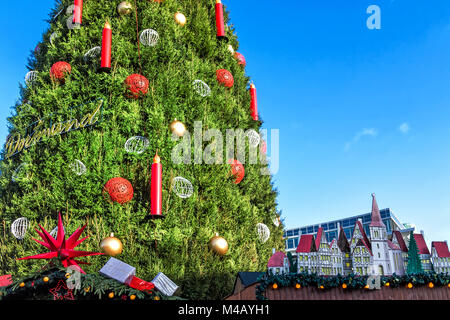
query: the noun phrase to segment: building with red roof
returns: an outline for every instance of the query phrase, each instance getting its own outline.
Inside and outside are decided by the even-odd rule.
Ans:
[[[433,241],[431,244],[431,259],[434,271],[437,273],[450,273],[450,254],[448,246],[447,241]]]
[[[268,272],[274,274],[278,274],[289,273],[289,265],[290,267],[289,261],[285,253],[280,251],[276,252],[274,252],[270,259],[269,259],[267,264]]]
[[[419,256],[421,260],[422,265],[422,269],[426,272],[429,272],[433,270],[433,267],[431,261],[431,255],[428,249],[428,247],[425,241],[423,232],[422,230],[420,234],[414,234],[414,238],[416,242],[419,252]]]
[[[319,275],[335,275],[339,274],[346,275],[353,273],[359,275],[390,275],[394,273],[398,275],[404,275],[407,269],[409,238],[407,231],[411,233],[416,228],[411,225],[404,225],[404,229],[392,229],[390,223],[379,209],[375,195],[372,193],[372,209],[370,215],[370,221],[365,220],[364,216],[354,220],[354,225],[350,238],[347,230],[337,220],[337,226],[332,226],[338,230],[337,241],[335,236],[330,240],[329,226],[318,227],[315,234],[308,232],[304,234],[300,233],[294,252],[298,265],[298,272],[315,273]],[[426,243],[423,232],[413,235],[417,245],[424,272],[435,270],[439,272],[450,272],[450,252],[446,242],[432,241],[431,254]],[[268,268],[287,268],[283,261],[288,260],[280,252],[269,260]],[[389,237],[389,228],[393,237]],[[289,253],[291,249],[286,248]]]

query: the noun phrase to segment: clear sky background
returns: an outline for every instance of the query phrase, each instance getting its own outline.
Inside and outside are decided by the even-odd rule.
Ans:
[[[278,201],[286,226],[292,228],[369,212],[371,207],[371,193],[376,193],[380,208],[390,207],[401,221],[415,224],[418,230],[424,230],[428,243],[432,240],[450,240],[450,1],[446,0],[303,0],[289,1],[223,0],[229,11],[240,42],[239,50],[247,59],[247,71],[257,87],[259,110],[265,129],[280,129],[280,168],[273,180],[279,192]],[[24,83],[27,58],[47,28],[46,20],[54,0],[8,1],[1,12],[0,91],[0,144],[4,144],[8,132],[6,119],[19,94],[18,82]],[[369,30],[366,25],[368,6],[374,4],[381,8],[381,30]]]

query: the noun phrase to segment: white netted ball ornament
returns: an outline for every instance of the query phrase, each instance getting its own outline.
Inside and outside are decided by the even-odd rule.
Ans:
[[[173,181],[173,190],[177,195],[178,196],[183,199],[188,198],[193,195],[193,187],[190,181],[182,177],[175,177]]]
[[[194,80],[193,83],[193,87],[196,92],[203,97],[209,96],[211,94],[211,90],[209,86],[204,82],[201,80]]]
[[[262,223],[258,223],[257,226],[257,231],[259,238],[262,243],[264,243],[269,239],[270,235],[270,231],[268,227],[264,224]]]
[[[11,231],[15,238],[16,238],[20,240],[24,238],[25,237],[28,226],[28,219],[24,217],[22,217],[17,219],[12,223],[11,227]]]
[[[69,167],[72,171],[78,175],[83,175],[87,170],[85,165],[84,164],[84,163],[77,159],[75,159],[75,161],[69,165]]]
[[[252,129],[253,130],[249,130],[246,135],[247,135],[250,146],[255,147],[256,147],[259,145],[261,137],[260,136],[256,131]]]
[[[149,145],[149,141],[147,138],[140,136],[134,136],[127,140],[124,147],[127,152],[132,153],[140,154],[144,152],[148,147]]]
[[[148,46],[155,46],[157,43],[159,39],[159,35],[158,32],[152,29],[146,29],[142,31],[140,35],[140,41],[143,45]]]
[[[280,219],[279,217],[275,215],[272,219],[273,223],[276,227],[279,227],[280,223]]]
[[[101,52],[101,48],[100,46],[96,46],[87,51],[84,55],[84,60],[86,61],[93,60],[100,57]]]
[[[55,45],[55,43],[56,39],[60,36],[59,35],[57,32],[53,32],[51,35],[49,40],[50,40],[51,45]]]
[[[37,80],[38,76],[38,72],[36,71],[30,71],[26,74],[25,79],[26,84],[30,86],[31,85]]]
[[[12,180],[13,182],[17,182],[22,180],[28,177],[26,170],[28,166],[28,164],[26,163],[22,163],[16,168],[12,175]]]

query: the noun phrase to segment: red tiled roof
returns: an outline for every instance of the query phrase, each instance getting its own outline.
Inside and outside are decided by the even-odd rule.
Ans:
[[[317,250],[320,246],[321,240],[323,232],[323,228],[321,228],[323,227],[319,228],[316,236],[315,243]]]
[[[401,250],[401,248],[395,244],[393,243],[389,240],[388,239],[387,243],[390,249],[395,250]]]
[[[450,254],[447,243],[442,241],[443,242],[437,241],[433,241],[432,244],[432,248],[434,247],[438,256],[439,257],[446,258],[450,257]]]
[[[286,254],[283,252],[279,251],[272,255],[268,262],[267,267],[283,267],[284,265],[284,258],[286,258]]]
[[[360,232],[362,235],[366,246],[370,247],[371,246],[370,242],[368,238],[360,221],[358,219],[355,224],[355,229],[357,225],[358,229],[359,227]],[[353,239],[353,234],[352,237]],[[353,233],[354,235],[354,232]]]
[[[419,254],[430,254],[430,253],[427,246],[425,241],[422,235],[423,234],[414,234],[414,237],[417,244],[417,246],[419,250]]]
[[[369,247],[364,240],[365,239],[358,239],[357,244],[356,242],[356,246],[361,246],[361,244],[367,248],[370,254],[371,255],[373,256],[371,249]]]
[[[12,282],[12,280],[11,275],[3,275],[5,276],[0,276],[0,287],[4,287],[9,286]]]
[[[408,252],[408,249],[406,245],[402,236],[401,232],[396,230],[397,231],[393,231],[394,236],[395,236],[400,248],[403,252]]]
[[[305,235],[301,235],[299,243],[296,250],[297,253],[308,253],[314,251],[315,251],[315,244],[313,235],[309,234]]]
[[[342,226],[340,228],[338,239],[338,245],[342,253],[343,252],[350,252],[350,247],[346,236]]]
[[[330,249],[336,241],[336,239],[334,238],[329,245]]]
[[[369,226],[374,227],[385,227],[384,223],[382,221],[378,206],[375,195],[376,194],[372,194],[373,199],[372,202],[372,209],[371,222]]]

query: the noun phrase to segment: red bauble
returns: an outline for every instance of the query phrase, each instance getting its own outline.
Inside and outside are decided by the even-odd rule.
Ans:
[[[224,69],[220,69],[216,71],[216,74],[218,82],[222,84],[226,87],[230,88],[232,87],[234,83],[234,79],[232,75],[228,70]]]
[[[149,86],[149,82],[147,78],[141,75],[137,74],[132,74],[126,78],[125,83],[129,92],[128,91],[128,96],[134,98],[138,98],[142,95],[146,95],[148,91]]]
[[[70,74],[71,72],[71,65],[68,63],[63,61],[59,61],[59,62],[54,63],[51,68],[50,73],[51,77],[57,80],[65,80],[65,78],[66,74]]]
[[[236,178],[234,182],[235,184],[239,184],[243,179],[245,175],[245,172],[243,164],[239,161],[234,159],[231,159],[227,162],[231,164],[231,172],[235,177]]]
[[[234,56],[238,60],[238,64],[241,65],[245,67],[246,65],[246,60],[244,56],[240,53],[236,52]]]
[[[109,180],[105,185],[103,189],[103,195],[108,196],[110,200],[117,203],[122,204],[126,203],[132,200],[134,192],[131,183],[125,179],[120,177],[116,177]]]

